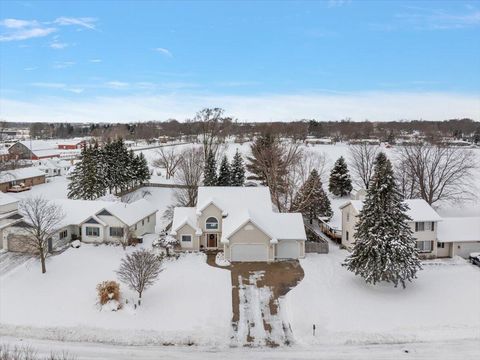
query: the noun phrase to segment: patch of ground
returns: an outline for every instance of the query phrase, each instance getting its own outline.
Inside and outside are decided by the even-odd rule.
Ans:
[[[283,316],[279,299],[285,295],[303,279],[304,273],[299,261],[282,261],[273,263],[255,262],[233,263],[229,266],[220,268],[230,269],[232,285],[232,326],[234,332],[232,336],[232,345],[239,346],[260,346],[264,345],[275,346],[291,344],[293,338],[290,326]],[[208,254],[207,263],[212,266],[219,267],[215,262],[215,254]]]

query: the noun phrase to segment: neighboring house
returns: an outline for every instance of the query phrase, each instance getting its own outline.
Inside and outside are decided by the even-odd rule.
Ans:
[[[138,238],[145,234],[155,232],[157,209],[143,198],[132,203],[111,202],[92,200],[75,200],[63,199],[52,201],[57,205],[61,207],[65,215],[49,242],[49,251],[67,246],[72,240],[79,239],[83,242],[90,243],[120,243],[128,233],[133,237]],[[29,226],[24,219],[9,226],[3,235],[3,247],[10,251],[29,251],[25,246],[25,237],[27,233],[21,229]]]
[[[438,225],[438,230],[437,257],[448,257],[459,256],[464,258],[468,258],[470,253],[475,252],[480,252],[480,217],[451,217],[447,218],[442,218],[442,221]]]
[[[59,149],[66,150],[70,150],[81,149],[85,144],[86,146],[86,140],[84,139],[78,139],[74,138],[76,139],[66,140],[62,141],[57,144],[58,148]]]
[[[4,249],[3,235],[7,228],[20,220],[22,217],[18,212],[18,204],[19,200],[8,194],[0,193],[0,250]]]
[[[279,259],[296,259],[304,257],[306,236],[301,213],[273,213],[269,189],[265,187],[198,187],[197,207],[175,207],[172,226],[170,234],[178,240],[183,250],[223,250],[226,259],[232,261],[273,261]]]
[[[36,160],[50,158],[60,157],[61,151],[57,148],[56,144],[50,141],[38,140],[33,140],[29,141],[19,141],[14,144],[8,149],[9,153],[16,156],[20,159],[25,159]]]
[[[46,159],[38,160],[35,164],[36,167],[45,173],[46,177],[61,176],[66,175],[73,166],[71,161],[60,159]]]
[[[19,185],[27,187],[31,187],[37,185],[45,183],[45,177],[46,177],[44,172],[35,167],[29,167],[27,168],[21,168],[13,170],[4,171],[0,172],[0,191],[6,192],[14,186]]]
[[[411,199],[405,201],[409,208],[407,214],[412,220],[409,225],[413,232],[413,235],[416,240],[416,245],[422,258],[433,258],[437,256],[437,234],[438,224],[442,219],[430,205],[422,199]],[[352,200],[339,207],[342,211],[342,245],[351,251],[355,243],[355,228],[357,221],[357,217],[362,209],[363,205],[363,200]]]

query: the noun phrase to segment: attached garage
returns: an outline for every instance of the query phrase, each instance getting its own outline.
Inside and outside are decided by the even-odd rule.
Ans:
[[[268,261],[268,247],[263,244],[234,244],[230,247],[231,255],[231,262],[239,261],[243,261],[250,262],[248,261],[257,262],[264,262]]]
[[[279,259],[296,259],[300,258],[300,246],[298,241],[284,240],[280,240],[276,246],[276,258]]]

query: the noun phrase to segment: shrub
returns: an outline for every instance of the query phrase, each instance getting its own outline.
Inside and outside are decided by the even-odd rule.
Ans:
[[[100,304],[103,305],[107,303],[108,301],[113,300],[119,301],[120,297],[120,286],[117,282],[113,281],[104,281],[100,283],[99,283],[96,288],[97,290]]]

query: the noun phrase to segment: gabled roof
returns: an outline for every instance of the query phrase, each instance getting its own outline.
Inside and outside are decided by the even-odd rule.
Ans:
[[[176,207],[174,210],[174,215],[170,234],[175,236],[177,231],[178,230],[185,225],[189,225],[191,227],[197,232],[201,235],[201,231],[196,225],[196,211],[194,207]]]
[[[407,211],[407,215],[414,221],[441,221],[442,219],[438,214],[425,200],[421,199],[408,199],[404,201],[409,208]],[[342,209],[350,205],[358,212],[362,210],[364,201],[360,200],[350,200],[339,207]]]
[[[129,226],[133,225],[150,215],[151,215],[159,210],[150,203],[146,199],[141,199],[134,202],[130,203],[115,202],[106,207],[105,209],[124,223]]]
[[[3,171],[0,174],[0,183],[3,183],[15,180],[21,180],[34,177],[45,176],[45,173],[37,168],[38,167],[28,167],[24,168],[21,168],[13,170]]]

